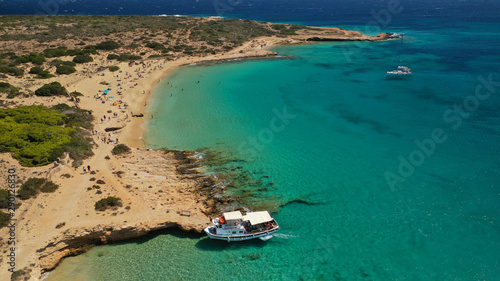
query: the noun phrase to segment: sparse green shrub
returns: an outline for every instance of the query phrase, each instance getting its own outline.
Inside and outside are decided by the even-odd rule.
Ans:
[[[30,69],[29,73],[31,74],[35,74],[39,75],[36,77],[41,78],[50,78],[55,76],[51,74],[51,73],[45,70],[43,70],[43,68],[37,66]]]
[[[8,83],[4,82],[0,82],[0,93],[8,93],[7,98],[13,98],[19,95],[19,89],[13,86]]]
[[[112,72],[118,71],[120,68],[117,66],[112,66],[108,68],[110,69],[109,70]]]
[[[73,58],[73,62],[78,63],[83,63],[92,62],[93,60],[93,59],[90,55],[86,54],[82,55],[77,55]]]
[[[67,55],[67,48],[65,47],[58,47],[60,48],[51,49],[49,48],[44,50],[43,53],[47,58],[49,58],[65,56]]]
[[[83,96],[83,94],[79,92],[75,91],[74,91],[69,94],[69,95],[73,97]]]
[[[22,69],[14,67],[8,66],[0,66],[0,73],[3,73],[8,74],[12,76],[20,76],[24,74],[24,72]]]
[[[110,54],[107,56],[107,60],[115,60],[119,58],[120,56],[116,54]]]
[[[76,66],[76,63],[71,61],[54,60],[50,63],[53,63],[51,64],[57,67],[61,65],[74,66]]]
[[[72,66],[66,65],[60,64],[62,65],[57,66],[56,71],[57,74],[70,74],[76,72],[76,69]]]
[[[99,50],[113,50],[119,48],[120,48],[121,45],[118,43],[114,41],[105,41],[96,45],[95,48]]]
[[[9,192],[6,190],[0,190],[0,208],[8,208],[9,204]]]
[[[9,223],[10,218],[11,218],[9,214],[2,211],[0,211],[0,228],[2,228],[8,225]]]
[[[104,211],[109,208],[112,207],[121,207],[122,205],[121,199],[119,198],[113,197],[109,196],[111,197],[104,198],[95,203],[95,210],[100,211]]]
[[[37,195],[41,187],[45,182],[45,179],[41,178],[29,178],[27,181],[22,184],[18,192],[18,194],[22,200],[25,200]]]
[[[52,96],[67,95],[67,90],[58,82],[52,82],[52,83],[44,85],[35,91],[35,95],[40,96]]]
[[[47,181],[41,188],[40,191],[46,193],[52,193],[56,191],[58,189],[59,185],[56,184],[51,181]]]
[[[36,67],[32,67],[29,72],[31,74],[38,74],[43,71],[43,68],[42,67],[34,66]]]
[[[26,63],[31,62],[36,65],[41,65],[45,62],[45,58],[43,55],[36,53],[31,53],[28,55],[20,56],[15,59],[15,63],[19,64],[20,63]]]
[[[66,55],[71,56],[84,55],[86,54],[83,50],[79,49],[71,49],[66,51]]]
[[[132,150],[129,147],[124,144],[117,144],[112,150],[112,154],[115,155],[119,155],[121,154],[130,152]]]

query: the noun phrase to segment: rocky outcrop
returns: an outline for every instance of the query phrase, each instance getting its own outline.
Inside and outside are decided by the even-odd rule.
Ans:
[[[371,36],[358,35],[354,36],[346,36],[330,35],[326,35],[314,36],[306,38],[305,41],[383,41],[387,40],[391,38],[392,33],[381,33],[376,36],[377,37]]]
[[[146,235],[152,231],[173,227],[178,227],[186,231],[191,231],[200,232],[203,227],[202,225],[181,225],[171,222],[158,222],[160,223],[141,224],[134,226],[106,226],[98,225],[91,229],[80,229],[78,228],[66,230],[63,234],[52,239],[46,247],[37,250],[39,257],[39,265],[42,270],[46,271],[54,269],[64,257],[77,255],[83,253],[96,246],[118,241],[131,239]]]

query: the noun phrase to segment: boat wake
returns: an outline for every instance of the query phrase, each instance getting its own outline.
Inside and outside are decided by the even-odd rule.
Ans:
[[[268,235],[266,236],[258,238],[263,241],[266,241],[272,238],[274,236],[272,235]]]
[[[277,233],[272,236],[274,236],[279,238],[286,239],[295,238],[299,236],[289,234]]]

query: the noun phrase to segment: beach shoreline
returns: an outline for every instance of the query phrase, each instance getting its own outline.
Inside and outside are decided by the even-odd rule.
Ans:
[[[42,272],[52,270],[64,257],[84,252],[93,246],[142,236],[154,230],[170,227],[178,227],[184,230],[200,232],[209,223],[208,215],[215,209],[202,203],[209,201],[208,194],[197,192],[196,186],[209,179],[180,174],[178,168],[184,160],[191,161],[189,154],[178,158],[173,152],[151,151],[146,149],[143,137],[150,115],[145,111],[158,84],[182,66],[201,62],[273,57],[277,54],[269,48],[279,45],[308,43],[309,34],[292,37],[258,37],[222,54],[203,56],[184,56],[174,60],[158,59],[145,59],[131,65],[127,62],[111,63],[102,55],[97,56],[94,63],[81,66],[79,71],[94,70],[86,73],[52,78],[36,83],[17,80],[9,77],[8,82],[33,91],[43,83],[57,81],[66,86],[69,92],[76,91],[83,93],[78,107],[91,111],[95,117],[94,128],[98,133],[92,135],[95,143],[94,156],[84,161],[84,167],[91,165],[95,175],[72,167],[70,161],[62,161],[58,164],[32,168],[21,167],[9,152],[0,154],[5,172],[12,166],[18,171],[20,179],[25,180],[34,172],[61,185],[60,191],[50,194],[42,194],[35,198],[24,201],[16,214],[20,223],[16,237],[19,241],[16,250],[18,258],[16,268],[30,270],[30,280],[39,280]],[[125,211],[121,209],[95,213],[93,206],[96,200],[106,195],[118,196],[123,200],[124,206],[132,206]],[[15,98],[15,106],[42,104],[48,106],[68,102],[67,97],[38,98],[40,97]],[[123,156],[113,156],[111,152],[114,145],[123,143],[130,147],[133,153]],[[353,40],[380,41],[388,38],[382,37],[356,36]],[[89,187],[95,179],[101,179],[105,182],[94,196],[95,188]],[[0,267],[2,279],[11,278],[4,261]],[[97,70],[102,67],[119,66],[119,73]],[[113,92],[114,97],[101,95],[104,87]],[[6,235],[6,229],[1,229],[0,234]],[[109,128],[121,128],[109,132]],[[143,117],[132,117],[140,113]],[[56,206],[55,201],[62,203]]]

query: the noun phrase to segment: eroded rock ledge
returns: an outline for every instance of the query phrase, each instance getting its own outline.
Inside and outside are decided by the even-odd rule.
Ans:
[[[219,212],[218,206],[227,203],[230,198],[219,195],[217,200],[213,200],[216,187],[219,182],[215,177],[202,174],[202,160],[195,151],[177,151],[173,150],[163,151],[155,151],[139,149],[119,158],[120,171],[113,172],[120,185],[134,196],[140,196],[144,205],[152,209],[152,211],[139,211],[142,215],[125,218],[129,221],[101,224],[91,227],[79,227],[69,228],[51,239],[46,246],[37,250],[41,272],[54,269],[64,257],[78,255],[96,246],[139,237],[154,231],[172,227],[176,227],[186,231],[201,233],[204,227],[209,223],[208,216]],[[127,201],[124,197],[124,205],[127,205]],[[137,207],[132,204],[132,209]],[[95,175],[99,177],[99,172]]]
[[[39,264],[42,271],[46,271],[54,269],[64,257],[77,255],[83,253],[96,246],[118,241],[136,238],[147,234],[153,231],[173,227],[178,227],[186,231],[195,231],[199,232],[200,225],[180,225],[174,222],[163,222],[161,223],[139,224],[135,226],[108,226],[98,225],[91,229],[72,229],[65,231],[62,235],[55,237],[46,247],[36,250],[39,255]]]

